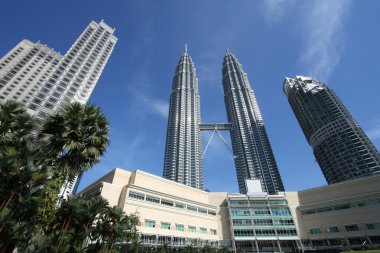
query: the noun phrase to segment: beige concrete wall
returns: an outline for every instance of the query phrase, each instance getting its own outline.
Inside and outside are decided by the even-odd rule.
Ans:
[[[147,173],[137,170],[136,173],[133,184],[134,186],[152,190],[152,191],[159,192],[162,194],[166,194],[174,197],[179,196],[184,199],[191,200],[195,202],[201,202],[207,205],[208,201],[208,193],[182,184],[178,183]]]
[[[377,176],[366,177],[358,179],[330,185],[322,187],[315,188],[298,192],[300,205],[304,205],[311,204],[326,201],[334,201],[337,199],[348,198],[352,196],[359,196],[363,194],[368,194],[380,191],[380,175],[375,175]]]
[[[97,188],[101,188],[101,196],[108,200],[111,206],[116,205],[122,208],[127,214],[136,213],[139,215],[141,223],[139,231],[146,234],[150,234],[172,236],[208,240],[227,240],[231,238],[229,227],[228,212],[226,198],[228,193],[210,193],[196,189],[147,173],[141,171],[131,172],[120,169],[115,169],[98,180],[93,184],[81,192],[85,194]],[[215,211],[217,216],[191,211],[152,203],[142,200],[138,200],[127,197],[130,190],[137,192],[196,206]],[[143,222],[147,219],[156,221],[156,228],[145,227]],[[161,228],[161,222],[167,222],[171,224],[170,230]],[[175,224],[180,224],[184,225],[184,231],[177,231]],[[195,233],[189,231],[188,225],[197,227]],[[200,232],[200,227],[208,229],[206,235]],[[217,234],[213,235],[209,229],[217,230]]]
[[[218,206],[219,208],[217,213],[218,223],[218,229],[219,239],[224,240],[230,240],[232,236],[231,234],[230,219],[227,200],[227,193],[223,192],[219,193],[208,193],[209,197],[209,203],[212,205]]]
[[[293,193],[286,192],[292,213],[296,220],[299,233],[301,238],[317,239],[324,238],[333,238],[371,235],[380,234],[379,230],[368,230],[365,224],[373,222],[380,222],[380,205],[376,205],[361,207],[357,207],[341,210],[333,210],[333,211],[302,215],[301,211],[343,204],[361,203],[373,199],[380,199],[380,175],[368,177],[345,182]],[[359,226],[359,231],[355,231],[349,232],[345,230],[345,225],[356,224]],[[332,226],[338,226],[339,233],[328,233],[326,229]],[[321,233],[316,235],[309,232],[313,228],[319,228]]]
[[[144,233],[151,234],[168,235],[173,236],[205,239],[212,240],[218,240],[219,236],[210,234],[210,228],[219,231],[219,221],[218,217],[201,214],[164,206],[157,204],[152,204],[127,198],[124,209],[127,213],[137,213],[139,216],[142,223],[139,230]],[[144,227],[144,223],[145,219],[153,220],[157,222],[155,228]],[[161,222],[167,222],[171,224],[170,230],[164,229],[161,228]],[[175,224],[180,224],[184,225],[184,231],[176,231]],[[196,227],[196,233],[189,232],[188,227],[190,225]],[[200,234],[200,227],[207,228],[207,234]]]

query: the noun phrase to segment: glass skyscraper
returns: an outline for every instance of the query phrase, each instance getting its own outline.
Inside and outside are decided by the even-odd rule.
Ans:
[[[202,146],[200,127],[200,97],[198,93],[198,81],[196,77],[196,71],[193,62],[191,58],[186,50],[178,62],[173,79],[169,111],[166,143],[164,163],[164,170],[163,174],[164,178],[179,182],[192,187],[200,189],[204,188],[203,177]]]
[[[247,74],[243,70],[242,66],[234,55],[227,50],[224,58],[223,67],[223,83],[225,104],[227,113],[227,117],[232,126],[230,133],[231,135],[232,146],[237,174],[239,190],[242,194],[247,192],[245,179],[255,179],[260,180],[263,191],[273,194],[279,191],[284,191],[284,187],[276,163],[269,141],[261,114],[253,91],[248,80]]]
[[[333,90],[320,82],[308,77],[298,76],[295,79],[291,78],[286,78],[284,82],[283,87],[285,93],[308,142],[312,148],[317,161],[322,170],[327,182],[331,184],[371,175],[376,173],[380,173],[380,154],[360,127],[336,95]]]

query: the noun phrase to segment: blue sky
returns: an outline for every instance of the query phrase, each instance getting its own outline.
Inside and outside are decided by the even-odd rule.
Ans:
[[[315,1],[290,0],[234,1],[221,0],[207,1],[203,0],[183,1],[174,0],[104,1],[91,0],[75,1],[4,1],[0,2],[0,55],[2,56],[24,38],[44,43],[64,54],[89,22],[103,19],[111,26],[116,28],[115,34],[119,39],[114,51],[89,101],[100,106],[110,121],[111,129],[111,144],[101,162],[84,175],[79,188],[83,188],[115,167],[131,170],[140,169],[158,175],[162,174],[168,108],[173,72],[186,43],[196,66],[201,98],[201,109],[202,123],[226,122],[226,117],[221,79],[222,60],[227,47],[238,57],[247,74],[258,101],[286,190],[291,191],[306,189],[327,184],[282,90],[283,77],[299,75],[313,76],[332,87],[354,117],[368,134],[376,146],[380,148],[380,88],[378,79],[380,67],[380,14],[380,1],[319,0]],[[215,138],[207,151],[204,162],[205,187],[213,191],[238,192],[237,181],[232,156],[220,140]],[[211,133],[205,133],[203,137],[205,146]],[[229,135],[225,133],[225,137],[229,142]]]

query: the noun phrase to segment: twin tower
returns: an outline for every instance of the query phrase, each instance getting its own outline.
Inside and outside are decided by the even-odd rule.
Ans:
[[[246,193],[247,189],[245,179],[251,179],[260,180],[263,191],[271,194],[284,190],[284,188],[264,125],[262,117],[253,91],[251,87],[247,76],[238,60],[231,52],[227,51],[224,57],[222,73],[225,104],[229,123],[225,124],[201,124],[200,107],[200,98],[198,88],[198,80],[193,62],[186,49],[178,63],[174,75],[170,100],[163,177],[199,189],[204,189],[201,131],[212,128],[230,131],[232,146],[240,193]]]

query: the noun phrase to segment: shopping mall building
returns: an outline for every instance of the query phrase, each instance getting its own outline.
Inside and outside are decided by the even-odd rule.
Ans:
[[[141,240],[145,248],[154,248],[165,244],[178,252],[188,245],[199,249],[207,245],[218,249],[222,248],[237,252],[324,252],[338,250],[344,247],[359,248],[380,246],[380,175],[372,176],[297,192],[281,192],[275,195],[269,195],[252,186],[247,194],[231,194],[223,192],[208,192],[200,190],[138,170],[133,172],[116,168],[80,192],[87,197],[101,196],[108,200],[110,204],[123,208],[126,213],[138,213],[141,223],[139,230]]]

